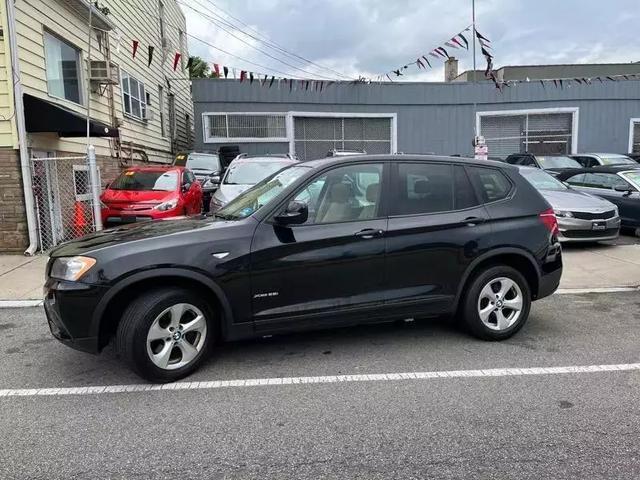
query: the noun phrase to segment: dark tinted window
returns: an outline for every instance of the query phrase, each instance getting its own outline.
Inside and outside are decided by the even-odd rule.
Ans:
[[[593,188],[612,189],[617,185],[625,185],[628,183],[616,174],[608,173],[583,173],[571,177],[567,179],[567,182],[572,185],[588,187]]]
[[[476,187],[479,191],[484,202],[493,202],[507,197],[511,189],[511,184],[504,174],[498,170],[488,168],[476,167],[467,167],[467,171]]]
[[[471,183],[463,167],[461,166],[454,166],[454,192],[455,198],[454,205],[456,210],[466,209],[477,205],[480,203],[477,199]]]
[[[505,161],[510,164],[518,164],[522,157],[521,155],[511,155],[507,157]]]
[[[453,183],[454,185],[452,166],[448,165],[421,163],[400,163],[398,167],[398,177],[396,183],[396,198],[392,206],[392,214],[401,215],[442,212],[453,210],[454,206]]]

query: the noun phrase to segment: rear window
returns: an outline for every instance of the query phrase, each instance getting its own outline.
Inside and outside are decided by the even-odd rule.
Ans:
[[[186,167],[195,170],[207,170],[216,171],[220,170],[220,161],[218,156],[216,155],[190,154],[186,162]]]
[[[109,188],[113,190],[150,191],[173,191],[177,189],[179,172],[175,170],[169,171],[137,171],[125,171],[112,182]]]
[[[605,165],[628,164],[636,164],[636,162],[628,157],[621,155],[609,155],[607,156],[600,156],[600,157],[604,166]]]
[[[495,169],[469,166],[466,168],[472,181],[482,197],[484,203],[488,203],[506,198],[509,194],[512,187],[511,183],[501,171]]]
[[[581,164],[575,160],[569,157],[565,156],[536,156],[536,158],[541,167],[546,169],[551,168],[582,168]]]
[[[240,162],[231,164],[223,182],[225,184],[253,185],[268,177],[284,167],[291,165],[291,161],[262,161],[258,162]]]

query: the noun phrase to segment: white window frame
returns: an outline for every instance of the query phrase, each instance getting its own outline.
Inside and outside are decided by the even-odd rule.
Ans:
[[[140,80],[123,69],[121,69],[121,74],[120,83],[122,106],[123,115],[141,121],[146,121],[146,110],[147,112],[146,93],[147,89],[143,81]],[[130,112],[126,112],[125,96],[124,98],[125,93],[123,83],[125,76],[127,79],[133,78],[138,84],[138,93],[139,98],[135,98],[140,102],[140,116],[133,115],[133,110],[130,104]],[[130,99],[133,98],[131,94],[131,85],[129,81],[129,94]],[[141,94],[140,88],[142,88],[142,92]]]
[[[87,165],[73,165],[73,180],[74,194],[76,201],[92,201],[91,185],[87,185],[88,193],[84,194],[79,194],[77,191],[75,177],[77,171],[87,172],[87,178],[90,183],[90,178],[89,169]],[[97,167],[97,177],[98,184],[100,187],[101,183],[100,167]]]
[[[579,114],[579,107],[560,107],[558,108],[525,109],[513,110],[482,111],[476,112],[476,131],[478,135],[482,135],[481,128],[481,118],[487,116],[503,116],[526,115],[564,113],[572,113],[571,150],[571,154],[578,154],[578,136]]]
[[[64,101],[66,101],[76,105],[85,106],[85,94],[83,70],[82,66],[84,63],[82,49],[77,46],[63,37],[45,28],[43,30],[43,52],[45,64],[45,81],[47,85],[47,93],[50,97]],[[79,93],[79,102],[50,93],[49,80],[47,75],[46,56],[46,41],[47,35],[56,39],[77,51],[77,73]]]
[[[634,138],[633,137],[634,129],[634,125],[636,124],[640,124],[640,117],[636,118],[630,118],[629,133],[629,140],[628,149],[627,153],[632,153],[633,151]]]
[[[319,112],[299,111],[277,112],[218,112],[208,111],[201,114],[202,124],[202,133],[203,143],[228,143],[232,142],[243,143],[288,143],[289,147],[289,154],[295,155],[294,118],[298,117],[327,118],[389,118],[391,121],[391,153],[397,152],[397,112],[383,113],[341,112]],[[246,138],[210,137],[207,134],[207,117],[210,115],[230,115],[262,115],[266,116],[275,115],[285,115],[286,136],[278,138],[256,138],[252,137]]]

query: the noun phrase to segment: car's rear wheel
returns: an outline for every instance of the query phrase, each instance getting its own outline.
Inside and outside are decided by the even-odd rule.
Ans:
[[[154,382],[168,382],[177,380],[193,372],[206,356],[214,336],[214,316],[211,307],[197,295],[182,289],[164,288],[151,291],[135,299],[126,309],[117,330],[116,347],[120,354],[141,377]]]
[[[529,315],[531,303],[531,295],[528,283],[521,273],[509,266],[493,266],[477,274],[470,282],[462,305],[464,322],[472,334],[479,338],[487,340],[501,340],[510,337],[523,327]]]

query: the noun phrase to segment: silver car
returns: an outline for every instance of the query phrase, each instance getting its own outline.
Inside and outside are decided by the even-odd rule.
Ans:
[[[618,209],[613,203],[598,197],[571,188],[547,173],[539,169],[530,167],[519,167],[522,175],[542,194],[552,207],[557,217],[560,232],[558,238],[560,242],[593,241],[611,240],[618,237],[620,228],[620,220]]]
[[[283,168],[299,161],[288,155],[276,155],[250,156],[243,154],[235,158],[230,164],[221,180],[220,185],[211,198],[210,208],[210,212],[214,213],[249,188]]]

